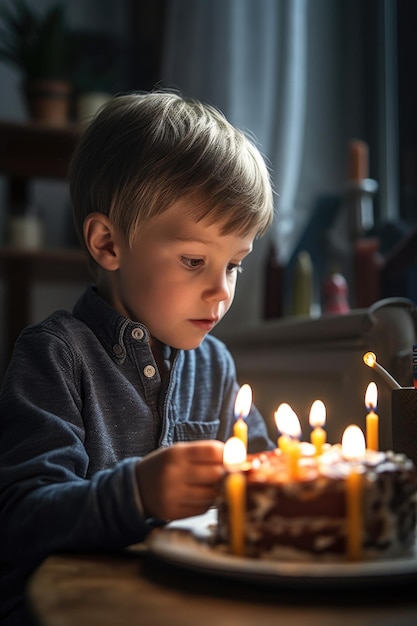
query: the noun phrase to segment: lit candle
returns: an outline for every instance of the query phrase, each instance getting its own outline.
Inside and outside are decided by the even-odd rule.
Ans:
[[[226,499],[228,504],[229,527],[230,547],[231,553],[238,556],[243,556],[245,551],[244,517],[246,502],[246,482],[244,474],[240,471],[242,463],[246,460],[246,447],[240,438],[236,437],[232,437],[226,441],[224,448],[223,457],[224,466],[229,473],[226,477],[225,482]]]
[[[323,427],[326,420],[326,408],[324,404],[321,400],[315,400],[311,407],[309,417],[309,422],[313,429],[310,436],[311,442],[315,447],[316,455],[321,455],[323,445],[326,441],[326,433]]]
[[[287,450],[290,442],[290,437],[286,434],[285,430],[286,422],[292,417],[287,417],[294,411],[289,404],[285,403],[281,403],[277,409],[274,414],[275,422],[279,433],[281,433],[278,437],[277,442],[277,446],[284,454]]]
[[[368,413],[366,417],[366,447],[370,450],[378,451],[379,447],[379,420],[378,415],[373,411],[377,405],[377,385],[372,381],[368,386],[365,395],[365,404],[368,409]]]
[[[393,378],[391,374],[380,365],[377,361],[375,353],[371,352],[364,353],[363,359],[364,363],[375,370],[381,376],[391,389],[400,389],[401,385]]]
[[[350,425],[345,429],[342,439],[342,452],[344,457],[352,462],[346,481],[347,528],[347,553],[348,559],[353,561],[361,559],[362,547],[362,475],[357,463],[359,458],[365,454],[365,438],[360,428],[354,425]]]
[[[233,435],[241,439],[247,450],[248,442],[248,429],[245,420],[250,411],[252,402],[252,390],[249,384],[245,384],[240,389],[236,397],[234,413],[236,419],[233,430]]]
[[[301,453],[299,439],[301,436],[301,427],[298,417],[289,404],[283,402],[275,412],[275,419],[278,430],[282,433],[278,440],[278,446],[281,452],[288,455],[288,470],[291,478],[296,478],[298,474],[298,463]]]

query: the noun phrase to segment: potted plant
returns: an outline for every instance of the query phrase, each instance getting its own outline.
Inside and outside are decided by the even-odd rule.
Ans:
[[[114,86],[116,78],[116,69],[120,54],[119,46],[115,38],[107,34],[84,29],[74,33],[74,39],[76,52],[73,75],[75,103],[74,112],[78,121],[88,122],[96,112],[111,96],[114,92]]]
[[[0,61],[15,65],[22,74],[22,85],[28,107],[29,115],[34,119],[51,123],[61,123],[68,121],[72,88],[71,75],[73,56],[72,35],[66,28],[65,15],[67,4],[64,0],[53,4],[42,14],[29,7],[25,0],[13,0],[8,5],[0,7]]]

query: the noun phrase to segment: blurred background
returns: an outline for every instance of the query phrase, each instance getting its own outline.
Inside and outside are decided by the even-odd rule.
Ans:
[[[319,316],[331,310],[323,285],[327,278],[340,273],[347,281],[346,305],[350,308],[366,307],[378,299],[395,296],[416,300],[414,231],[417,219],[416,101],[415,86],[416,48],[415,28],[417,8],[414,0],[89,0],[26,0],[0,0],[0,316],[1,360],[4,368],[10,334],[4,317],[10,314],[10,251],[26,258],[26,264],[13,266],[16,285],[23,273],[30,275],[30,291],[25,304],[29,321],[36,321],[57,308],[70,308],[87,280],[80,270],[78,280],[61,281],[58,274],[45,282],[36,276],[34,251],[77,250],[71,219],[65,177],[57,173],[38,176],[35,163],[32,176],[26,164],[23,173],[9,166],[14,146],[23,159],[30,138],[17,134],[34,125],[46,131],[37,136],[36,152],[47,159],[48,142],[74,140],[95,107],[113,94],[156,87],[175,88],[219,107],[234,124],[254,135],[269,164],[276,192],[276,219],[268,235],[257,241],[239,282],[234,306],[216,332],[223,338],[240,329],[262,325],[265,319],[296,315]],[[13,29],[22,10],[26,25],[58,11],[62,32],[54,39],[55,51],[50,53],[56,75],[63,44],[67,45],[64,77],[70,84],[70,102],[64,121],[35,121],[27,98],[29,73],[40,74],[33,53],[28,64],[9,62],[4,44],[16,46],[22,34]],[[306,305],[297,300],[298,290],[310,292]],[[54,257],[45,256],[44,264],[54,265]],[[23,180],[26,193],[15,189]],[[26,218],[22,236],[20,217]],[[350,224],[353,211],[355,228]]]

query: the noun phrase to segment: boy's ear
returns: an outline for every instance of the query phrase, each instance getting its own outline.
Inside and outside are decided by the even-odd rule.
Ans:
[[[97,263],[106,270],[111,271],[117,270],[119,266],[118,242],[116,233],[114,227],[106,215],[98,212],[95,212],[88,215],[84,222],[83,228],[84,240],[90,254]]]

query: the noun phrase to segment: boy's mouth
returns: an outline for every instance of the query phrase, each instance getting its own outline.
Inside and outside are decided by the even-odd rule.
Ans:
[[[216,319],[191,319],[190,322],[195,326],[200,329],[205,331],[209,331],[217,324],[218,320],[218,318],[214,318]]]

